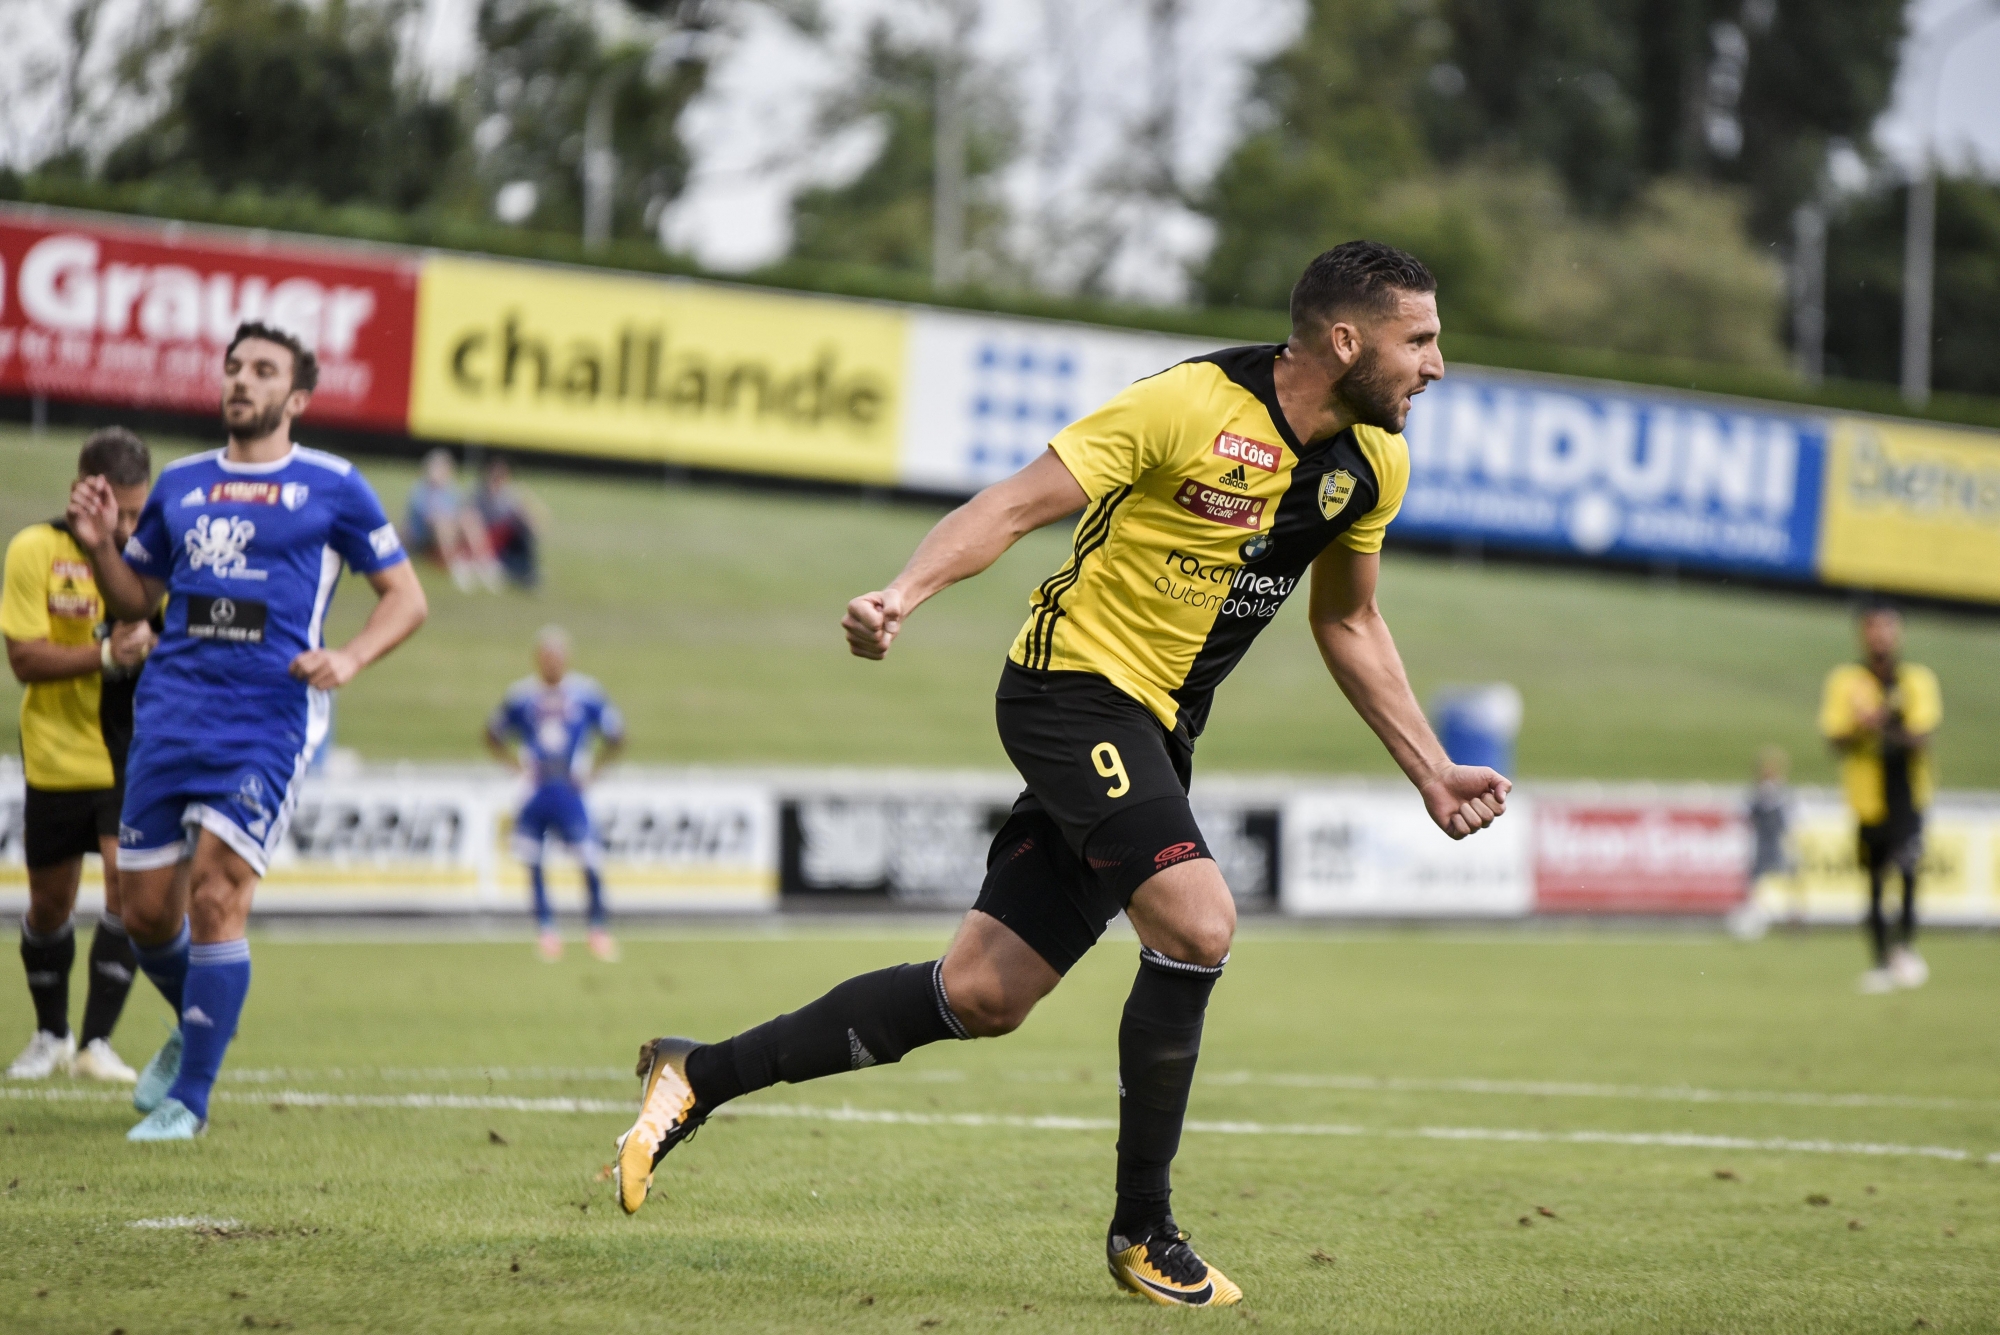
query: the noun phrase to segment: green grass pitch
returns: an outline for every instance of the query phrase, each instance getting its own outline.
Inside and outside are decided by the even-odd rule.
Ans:
[[[1006,767],[993,732],[991,694],[1032,586],[1061,562],[1069,536],[1059,525],[1027,538],[991,571],[922,608],[886,664],[848,657],[836,625],[847,598],[888,581],[937,514],[930,508],[535,472],[525,479],[553,509],[545,588],[537,595],[464,595],[427,567],[433,617],[416,638],[341,694],[337,739],[371,759],[480,759],[480,724],[507,684],[528,670],[528,644],[539,625],[558,620],[576,634],[578,668],[599,677],[629,716],[635,761]],[[1393,550],[1385,556],[1382,602],[1421,696],[1445,682],[1513,681],[1528,703],[1517,768],[1522,777],[1745,781],[1760,744],[1786,745],[1801,781],[1831,782],[1833,767],[1813,729],[1819,686],[1826,669],[1854,652],[1847,609],[1831,600],[1605,574],[1467,566]],[[1303,598],[1294,598],[1221,691],[1199,758],[1202,771],[1389,774],[1390,762],[1329,681],[1305,630]],[[2000,618],[1923,612],[1910,617],[1910,654],[1941,673],[1948,717],[1937,744],[1945,785],[2000,788]],[[0,525],[8,532],[61,510],[81,433],[0,430]],[[363,463],[392,514],[400,517],[413,469],[371,459]],[[328,634],[337,642],[357,626],[371,595],[352,578],[338,598]],[[0,679],[0,747],[15,750],[15,684]],[[160,441],[163,455],[190,443]]]
[[[1848,935],[1775,936],[1752,946],[1699,935],[1246,932],[1215,996],[1176,1181],[1179,1220],[1248,1296],[1238,1313],[1174,1313],[1117,1295],[1101,1263],[1115,1135],[1115,1024],[1137,955],[1129,936],[1105,941],[1015,1036],[922,1049],[900,1065],[752,1096],[668,1159],[646,1210],[621,1217],[603,1175],[637,1089],[628,1068],[639,1041],[663,1031],[714,1037],[801,1003],[848,973],[939,952],[944,926],[684,930],[628,940],[623,964],[537,962],[526,941],[257,939],[254,986],[207,1137],[193,1145],[128,1145],[129,1107],[97,1087],[0,1081],[0,1329],[25,1332],[306,1331],[1161,1331],[1203,1328],[1290,1331],[1990,1331],[2000,1327],[2000,1071],[1990,941],[1963,935],[1931,939],[1932,986],[1883,998],[1853,994],[1860,944]],[[143,982],[117,1038],[132,1059],[162,1032],[165,1010]],[[0,989],[0,1035],[25,1039],[31,1017],[18,982]]]

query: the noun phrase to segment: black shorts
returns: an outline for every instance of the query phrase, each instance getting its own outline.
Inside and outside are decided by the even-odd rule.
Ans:
[[[1061,974],[1086,953],[1145,881],[1170,865],[1211,856],[1187,802],[1194,746],[1183,725],[1169,731],[1141,704],[1094,673],[1034,671],[1009,662],[1003,672],[996,707],[1001,742],[1028,784],[992,843],[984,885],[974,907],[1006,924]]]
[[[1894,868],[1913,875],[1920,864],[1924,850],[1922,818],[1920,814],[1908,819],[1860,826],[1858,832],[1858,858],[1862,866],[1872,875]]]
[[[60,864],[87,853],[101,853],[100,838],[117,839],[122,801],[122,786],[90,790],[45,790],[27,785],[24,804],[24,846],[26,865],[33,870]]]

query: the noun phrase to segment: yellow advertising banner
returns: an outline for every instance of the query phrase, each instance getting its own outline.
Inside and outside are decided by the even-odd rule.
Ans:
[[[413,435],[747,471],[891,484],[897,481],[908,314],[895,307],[749,291],[711,284],[436,255],[425,262],[420,280],[410,418]]]
[[[2000,434],[1845,417],[1835,420],[1829,441],[1820,542],[1819,573],[1826,582],[1939,596],[2000,602]]]

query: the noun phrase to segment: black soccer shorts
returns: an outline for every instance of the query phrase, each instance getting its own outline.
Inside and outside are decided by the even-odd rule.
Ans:
[[[1170,731],[1144,706],[1095,673],[1037,671],[1009,662],[1004,670],[995,704],[1001,742],[1028,785],[992,842],[984,884],[974,907],[1006,924],[1061,974],[1066,972],[1090,949],[1144,881],[1168,867],[1210,855],[1187,801],[1194,745],[1183,724]]]
[[[1890,822],[1859,826],[1857,858],[1870,876],[1881,874],[1892,867],[1909,875],[1917,871],[1924,852],[1923,819],[1921,813],[1906,821]]]
[[[33,870],[57,865],[85,854],[101,853],[100,837],[117,839],[122,799],[122,787],[84,790],[46,790],[27,785],[24,804],[24,849],[26,865]]]

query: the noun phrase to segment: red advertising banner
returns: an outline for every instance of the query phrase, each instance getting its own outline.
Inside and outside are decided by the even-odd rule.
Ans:
[[[407,426],[418,264],[293,243],[266,246],[185,233],[184,229],[128,227],[0,209],[0,394],[39,394],[60,399],[183,411],[219,411],[221,352],[239,322],[256,319],[292,331],[316,350],[322,369],[308,418],[332,424],[401,431]]]
[[[1535,803],[1534,871],[1537,913],[1720,914],[1738,906],[1746,895],[1752,836],[1742,811],[1725,805],[1652,805],[1639,800],[1573,801],[1544,798]]]

